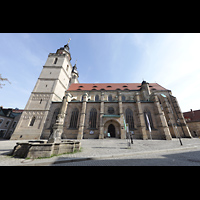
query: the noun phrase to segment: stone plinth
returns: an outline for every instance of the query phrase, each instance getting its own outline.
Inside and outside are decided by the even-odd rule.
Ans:
[[[12,155],[13,157],[24,158],[32,158],[36,159],[37,158],[50,157],[53,155],[57,155],[67,153],[74,153],[75,151],[79,151],[81,147],[81,143],[78,141],[73,141],[69,140],[71,141],[65,141],[58,143],[44,143],[37,141],[30,141],[27,143],[16,143],[18,144],[14,147]]]

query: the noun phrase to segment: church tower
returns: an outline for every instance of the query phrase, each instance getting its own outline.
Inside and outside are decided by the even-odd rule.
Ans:
[[[20,139],[24,140],[29,139],[40,139],[47,117],[48,113],[49,113],[52,101],[61,102],[66,91],[69,87],[71,83],[78,83],[78,72],[76,66],[72,67],[71,62],[71,55],[69,49],[69,45],[70,39],[67,45],[58,49],[56,53],[50,53],[36,84],[33,90],[25,108],[23,112],[16,128],[10,140]]]

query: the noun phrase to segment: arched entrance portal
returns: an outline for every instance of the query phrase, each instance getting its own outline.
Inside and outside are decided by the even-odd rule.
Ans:
[[[111,123],[108,127],[108,134],[109,132],[111,137],[115,137],[115,126],[112,124]]]
[[[104,123],[104,138],[107,138],[108,137],[108,133],[110,133],[110,137],[115,138],[121,138],[121,127],[119,123],[119,122],[114,119],[111,119],[107,121]]]

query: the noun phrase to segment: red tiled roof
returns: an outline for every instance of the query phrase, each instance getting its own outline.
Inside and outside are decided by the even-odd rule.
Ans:
[[[73,85],[72,83],[68,90],[69,91],[84,90],[88,91],[93,90],[140,90],[141,86],[141,83],[74,83]],[[167,90],[167,89],[163,87],[156,83],[149,83],[150,89],[151,90],[155,89],[156,90]]]
[[[185,119],[190,119],[192,121],[200,121],[200,110],[196,110],[194,111],[184,112],[183,114]]]

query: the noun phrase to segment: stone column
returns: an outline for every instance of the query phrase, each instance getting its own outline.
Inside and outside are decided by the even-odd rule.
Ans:
[[[100,114],[100,130],[99,139],[104,139],[104,126],[103,122],[104,108],[104,94],[102,91],[101,95],[101,99]]]
[[[63,132],[63,128],[65,115],[67,109],[68,103],[70,96],[70,94],[67,94],[67,95],[63,97],[63,99],[61,107],[58,115],[57,116],[56,122],[53,127],[53,131],[49,138],[48,143],[57,143],[61,142],[61,136]]]
[[[123,111],[122,100],[122,96],[120,91],[118,94],[119,99],[118,103],[119,101],[119,110],[120,118],[121,132],[121,139],[126,139],[126,133],[124,125],[124,116]]]
[[[79,127],[78,132],[77,139],[80,140],[83,138],[84,126],[85,122],[86,108],[88,98],[88,94],[86,92],[83,96],[82,108],[81,113]]]
[[[147,140],[148,138],[146,131],[146,127],[144,117],[144,113],[143,113],[140,100],[139,93],[136,93],[136,105],[138,118],[139,124],[138,123],[138,128],[142,135],[143,140]]]
[[[169,129],[166,119],[163,112],[162,112],[160,104],[157,96],[154,93],[154,105],[155,111],[159,126],[158,126],[161,133],[166,140],[172,140],[172,139]]]

